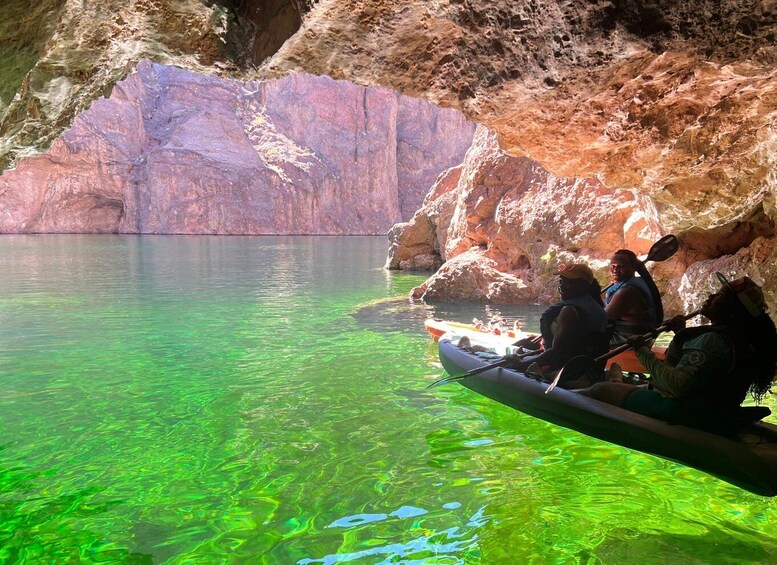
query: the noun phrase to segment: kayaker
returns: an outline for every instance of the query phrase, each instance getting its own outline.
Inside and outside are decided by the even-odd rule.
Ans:
[[[777,370],[777,330],[766,310],[763,292],[759,286],[747,276],[729,282],[722,274],[717,273],[722,289],[708,297],[699,312],[710,320],[711,325],[685,329],[685,319],[681,316],[672,319],[670,328],[677,333],[667,349],[665,361],[658,360],[643,337],[633,336],[626,341],[635,347],[637,357],[650,373],[653,385],[651,389],[620,383],[598,383],[580,393],[643,414],[666,421],[704,428],[723,433],[730,427],[737,410],[749,392],[758,403],[770,389]]]
[[[609,269],[612,283],[605,293],[605,309],[608,319],[615,326],[609,344],[616,345],[624,343],[629,336],[645,334],[656,328],[663,319],[663,308],[660,294],[644,263],[631,250],[621,249],[612,254]]]
[[[598,356],[608,350],[606,332],[607,320],[601,297],[601,287],[588,266],[583,264],[562,265],[558,267],[560,301],[546,309],[541,317],[540,326],[545,350],[539,354],[521,358],[517,357],[510,359],[510,367],[524,371],[533,363],[537,364],[543,374],[560,369],[571,358],[578,355],[589,355]]]

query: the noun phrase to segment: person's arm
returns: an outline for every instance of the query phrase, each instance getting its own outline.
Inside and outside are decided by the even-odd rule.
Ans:
[[[627,285],[622,287],[614,293],[609,303],[605,306],[605,310],[608,320],[619,320],[630,312],[635,305],[644,306],[644,300],[640,291],[637,287]]]
[[[683,347],[682,356],[677,365],[673,367],[659,360],[646,345],[642,345],[636,349],[637,358],[645,367],[656,387],[668,397],[681,398],[689,396],[702,382],[718,373],[726,373],[731,365],[733,350],[728,340],[714,333],[710,333],[688,341]]]
[[[696,385],[700,367],[692,363],[685,364],[681,367],[673,367],[657,359],[649,347],[643,346],[636,350],[636,356],[649,374],[656,387],[668,397],[680,398],[689,394]]]

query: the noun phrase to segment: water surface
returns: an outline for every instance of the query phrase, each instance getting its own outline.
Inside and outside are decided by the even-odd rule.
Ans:
[[[424,386],[441,376],[435,348],[423,331],[423,318],[433,315],[465,321],[500,314],[535,328],[539,307],[496,309],[448,304],[432,308],[401,300],[424,276],[384,272],[385,238],[3,236],[0,242],[0,563],[627,563],[688,563],[777,562],[777,502],[748,493],[695,470],[612,445],[533,419],[454,385],[428,390]]]

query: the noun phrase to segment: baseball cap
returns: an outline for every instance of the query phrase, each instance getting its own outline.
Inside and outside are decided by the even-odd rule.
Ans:
[[[720,272],[715,273],[722,286],[734,293],[750,315],[755,318],[764,312],[766,307],[763,293],[761,287],[756,284],[753,280],[746,276],[730,281]]]
[[[594,282],[594,275],[592,270],[585,264],[560,264],[557,269],[557,274],[565,278],[574,279],[582,279],[589,283]]]

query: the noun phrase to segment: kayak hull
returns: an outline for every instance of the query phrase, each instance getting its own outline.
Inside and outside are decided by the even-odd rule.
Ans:
[[[605,441],[668,459],[705,472],[758,495],[771,497],[777,495],[777,426],[762,422],[747,426],[735,437],[729,438],[686,426],[671,424],[607,404],[558,387],[546,394],[547,384],[532,379],[516,371],[498,367],[468,378],[457,381],[470,390],[527,414]],[[439,341],[439,355],[444,368],[450,374],[457,374],[480,367],[491,362],[454,346],[447,338]]]

